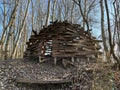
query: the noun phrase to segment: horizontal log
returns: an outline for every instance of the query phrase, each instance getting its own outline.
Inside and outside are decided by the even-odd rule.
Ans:
[[[56,50],[60,51],[58,50],[68,51],[72,51],[70,52],[76,51],[74,52],[79,51],[83,51],[96,50],[100,50],[95,48],[91,48],[87,47],[89,48],[81,47],[76,48],[78,47],[62,47],[64,48],[60,47],[61,48],[57,47],[55,47],[51,49],[53,50],[51,51],[58,51]]]
[[[76,50],[78,48],[74,47],[69,47],[65,46],[59,47],[60,46],[55,46],[51,49],[54,51],[55,50],[72,50],[72,49]]]
[[[87,41],[90,42],[103,42],[103,40],[89,40],[91,41]]]
[[[88,39],[85,39],[81,40],[75,40],[72,42],[87,42],[85,43],[90,42],[90,43],[93,42],[104,42],[101,40],[94,40]]]
[[[70,32],[65,32],[65,34],[74,35],[74,33]]]
[[[83,50],[87,50],[85,51],[94,50],[98,50],[102,47],[96,46],[86,46],[81,49]]]
[[[54,55],[58,55],[62,56],[63,54],[63,56],[68,54],[69,56],[69,54],[72,55],[72,54],[77,56],[78,55],[93,55],[102,54],[102,52],[93,50],[94,51],[90,50],[92,51],[75,51],[77,52],[73,51],[74,52],[70,51],[72,52],[69,51],[65,52],[67,51],[62,51],[56,52],[58,51],[53,51],[52,53],[53,57]]]
[[[69,80],[58,79],[46,80],[37,80],[25,78],[17,78],[16,81],[18,83],[22,83],[35,84],[58,84],[71,83],[73,81]]]
[[[66,30],[72,32],[72,33],[76,33],[76,30],[75,29],[67,28],[66,29]]]
[[[96,44],[87,43],[89,44],[85,43],[68,43],[70,42],[66,43],[67,42],[63,43],[62,42],[61,45],[66,46],[71,46],[75,47],[84,46],[89,46],[87,45],[91,46],[94,46]],[[54,44],[52,45],[54,46],[59,46],[60,44],[56,44],[58,43]]]
[[[78,51],[74,49],[68,50],[70,49],[61,49],[59,50],[55,50],[51,51],[54,53],[55,52],[69,52],[74,53]]]
[[[57,54],[52,54],[53,57],[76,57],[76,55],[74,54],[63,54],[59,53]]]

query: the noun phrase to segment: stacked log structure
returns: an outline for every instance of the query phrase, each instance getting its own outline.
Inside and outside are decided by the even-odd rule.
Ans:
[[[52,22],[48,27],[44,27],[38,34],[34,30],[32,31],[33,33],[30,37],[29,41],[27,43],[27,48],[25,52],[24,53],[24,57],[29,57],[33,56],[34,57],[38,57],[40,61],[41,61],[51,58],[49,57],[54,58],[54,62],[56,65],[57,60],[64,59],[64,60],[69,59],[74,62],[75,60],[80,61],[80,59],[84,58],[88,59],[93,58],[99,58],[97,57],[103,53],[98,50],[101,48],[99,44],[98,43],[102,41],[100,40],[96,40],[96,38],[92,36],[90,30],[86,30],[86,31],[78,24],[73,24],[67,21],[58,22],[56,21],[54,22]]]

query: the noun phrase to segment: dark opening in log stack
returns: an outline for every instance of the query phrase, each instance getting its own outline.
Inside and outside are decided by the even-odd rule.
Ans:
[[[75,61],[79,61],[84,58],[84,60],[92,58],[98,58],[98,54],[99,55],[103,54],[98,50],[101,48],[99,44],[98,43],[102,41],[100,40],[96,40],[95,37],[92,36],[90,30],[86,30],[86,31],[78,24],[73,24],[67,21],[60,22],[54,21],[56,22],[52,22],[48,27],[44,27],[39,33],[35,33],[37,32],[33,30],[33,35],[31,35],[29,41],[27,43],[27,48],[25,52],[24,53],[24,57],[38,57],[40,61],[46,60],[50,58],[50,57],[53,58],[55,65],[58,59],[59,60],[64,60],[62,61],[69,59],[74,62]]]

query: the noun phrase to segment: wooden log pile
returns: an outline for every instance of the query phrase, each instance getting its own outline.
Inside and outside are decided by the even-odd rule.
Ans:
[[[67,21],[60,22],[54,21],[56,22],[52,22],[48,27],[44,27],[38,34],[34,30],[32,31],[33,33],[30,37],[29,41],[27,43],[27,48],[25,52],[24,53],[24,57],[29,57],[33,56],[34,57],[38,57],[41,61],[44,60],[48,59],[48,57],[50,57],[54,58],[54,62],[56,65],[56,60],[62,58],[71,58],[72,61],[76,60],[75,59],[79,60],[79,59],[84,57],[89,58],[93,57],[96,58],[103,53],[98,50],[101,48],[99,44],[98,43],[103,41],[99,40],[96,40],[95,37],[92,36],[90,30],[85,31],[81,26],[77,24],[73,24]]]

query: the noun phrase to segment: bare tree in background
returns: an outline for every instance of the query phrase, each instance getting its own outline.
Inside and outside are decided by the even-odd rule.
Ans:
[[[52,22],[55,21],[55,12],[56,0],[53,0],[53,4],[52,13]]]
[[[61,16],[62,12],[62,5],[60,3],[59,4],[57,0],[56,6],[57,6],[56,10],[58,11],[56,15],[56,17],[60,22],[62,19],[62,14]]]
[[[8,34],[6,39],[5,50],[5,55],[4,59],[7,59],[8,55],[7,54],[9,45],[10,39],[11,36],[13,31],[12,27],[13,23],[15,23],[16,14],[18,5],[19,4],[19,0],[15,2],[15,6],[12,12],[10,19],[12,19],[10,23],[11,24],[7,24],[10,25],[9,28]],[[7,29],[7,28],[6,27],[6,29]]]
[[[106,59],[109,59],[108,55],[109,51],[108,48],[106,38],[104,26],[104,9],[103,0],[100,0],[100,4],[101,12],[101,32],[103,43],[103,45],[105,52]]]
[[[35,2],[34,9],[34,28],[37,32],[38,31],[42,28],[45,23],[46,19],[45,21],[46,13],[48,11],[44,10],[43,9],[45,5],[45,3],[44,2],[40,2],[40,0],[35,0],[37,1],[34,1],[33,5]],[[33,10],[33,9],[32,8],[32,10]]]
[[[111,30],[110,19],[108,6],[107,0],[104,0],[105,2],[106,15],[107,13],[106,17],[107,15],[107,23],[108,29],[109,41],[110,49],[110,53],[108,55],[109,58],[113,52],[113,48],[112,37]]]
[[[86,11],[83,12],[82,7],[82,3],[81,5],[82,0],[78,0],[78,3],[76,0],[72,0],[79,6],[79,9],[83,19],[83,24],[85,21],[87,28],[88,31],[89,29],[89,23],[87,18],[86,15],[84,15]],[[86,4],[84,9],[86,10]],[[86,0],[85,0],[85,4],[86,2]]]
[[[16,4],[15,5],[13,9],[11,14],[8,23],[6,24],[6,1],[4,0],[3,2],[4,2],[4,13],[3,16],[4,16],[4,20],[3,20],[3,34],[2,34],[2,38],[1,38],[1,53],[5,53],[5,60],[7,58],[7,53],[8,51],[7,51],[7,48],[8,48],[9,38],[11,32],[11,28],[14,21],[15,20],[15,14],[18,6],[19,0],[15,1]],[[7,30],[8,30],[8,28],[10,29],[8,33],[9,35],[7,35]],[[5,47],[5,51],[4,51],[4,44],[6,42],[6,45],[5,45],[6,47]],[[7,40],[6,40],[6,37],[7,37]],[[9,27],[10,27],[10,28]],[[3,51],[4,51],[4,52]]]
[[[80,13],[83,19],[83,23],[84,29],[86,24],[87,30],[91,29],[90,28],[90,26],[89,15],[96,5],[97,0],[77,0],[79,1],[73,0],[79,7]]]
[[[120,1],[119,0],[115,0],[113,3],[114,11],[114,36],[113,41],[115,41],[114,44],[115,42],[120,43],[120,23],[119,25],[120,21]]]
[[[75,5],[74,1],[72,4],[71,13],[71,22],[73,22],[73,14]]]
[[[48,0],[47,13],[45,26],[49,25],[48,24],[48,23],[50,16],[50,0]]]
[[[20,39],[23,31],[23,29],[27,15],[29,7],[30,1],[32,0],[28,0],[27,6],[25,12],[24,17],[22,21],[21,26],[20,25],[18,36],[14,45],[13,50],[11,56],[11,58],[15,58],[16,49],[18,45]]]
[[[32,31],[34,28],[34,13],[35,15],[34,10],[34,4],[33,0],[31,0],[32,8],[32,18],[31,16],[32,22]]]
[[[114,10],[114,32],[113,39],[114,49],[113,53],[114,59],[118,62],[116,64],[117,68],[119,68],[120,70],[120,1],[118,0],[114,0],[113,4]]]

